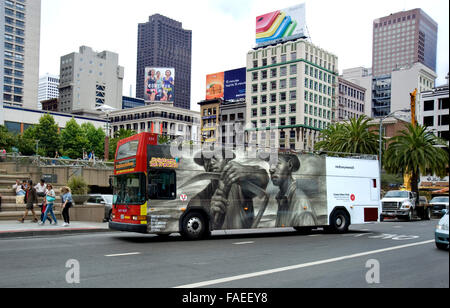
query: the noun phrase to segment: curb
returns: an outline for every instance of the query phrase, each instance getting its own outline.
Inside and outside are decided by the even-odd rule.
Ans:
[[[69,229],[47,229],[35,230],[37,229],[30,230],[4,231],[0,231],[0,239],[17,238],[29,237],[44,236],[68,235],[102,233],[112,233],[117,231],[101,228],[71,228]]]

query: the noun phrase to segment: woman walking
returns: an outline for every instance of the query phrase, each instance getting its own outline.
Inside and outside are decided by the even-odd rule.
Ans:
[[[63,193],[62,200],[62,215],[64,219],[64,222],[63,227],[67,227],[70,226],[70,221],[69,210],[73,205],[73,201],[71,192],[70,188],[66,187],[61,188],[62,195]]]
[[[56,195],[51,184],[47,184],[47,191],[45,203],[46,207],[43,217],[41,222],[39,222],[39,225],[44,225],[47,219],[48,219],[48,215],[50,214],[53,220],[53,224],[57,226],[57,220],[53,210],[54,202],[56,199]],[[50,224],[52,224],[52,222],[50,219]]]

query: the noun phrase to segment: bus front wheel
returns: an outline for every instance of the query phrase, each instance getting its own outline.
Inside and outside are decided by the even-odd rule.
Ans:
[[[182,224],[182,228],[181,233],[184,238],[190,240],[198,240],[203,238],[208,235],[208,227],[207,222],[203,215],[197,212],[192,212],[194,213],[190,213],[183,218]]]

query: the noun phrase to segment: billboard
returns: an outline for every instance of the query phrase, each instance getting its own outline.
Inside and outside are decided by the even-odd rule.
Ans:
[[[206,86],[206,100],[216,99],[219,98],[223,98],[224,94],[224,80],[225,76],[224,72],[220,72],[222,73],[219,73],[207,75]]]
[[[227,101],[239,100],[240,99],[245,99],[246,91],[246,68],[239,68],[241,69],[232,70],[224,72],[213,74],[207,75],[206,88],[206,100],[215,99],[221,98]]]
[[[256,43],[259,45],[263,45],[281,39],[287,39],[302,36],[306,33],[305,29],[306,25],[305,18],[305,4],[300,4],[300,5],[262,15],[256,18]]]
[[[175,84],[175,68],[155,68],[147,67],[145,70],[145,75],[144,96],[146,102],[174,102]]]

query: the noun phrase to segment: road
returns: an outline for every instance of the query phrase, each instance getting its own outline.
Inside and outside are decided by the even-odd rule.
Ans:
[[[81,235],[4,239],[0,240],[0,287],[43,288],[49,287],[68,288],[76,287],[87,288],[104,287],[185,288],[327,288],[344,287],[348,288],[399,287],[449,287],[449,252],[436,250],[434,243],[434,228],[438,221],[428,221],[404,222],[396,221],[352,227],[350,233],[342,235],[327,234],[319,230],[309,235],[300,235],[291,229],[254,231],[250,233],[235,232],[214,232],[212,238],[204,241],[185,242],[177,234],[165,239],[154,236],[123,233],[108,233]],[[367,273],[379,265],[379,281],[370,285],[366,279]],[[79,266],[79,276],[75,274]]]

